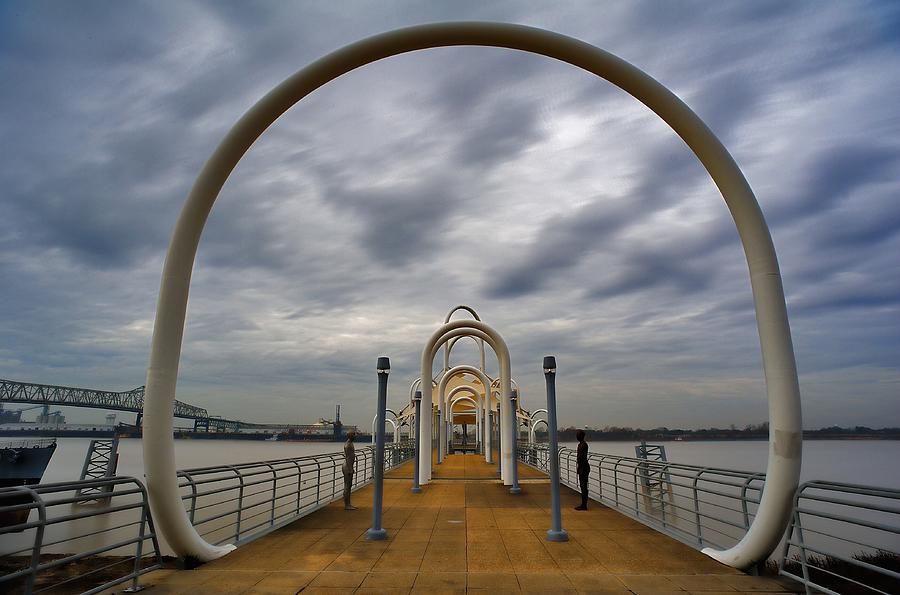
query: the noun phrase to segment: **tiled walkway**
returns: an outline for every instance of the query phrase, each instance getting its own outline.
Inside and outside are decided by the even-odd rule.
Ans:
[[[490,464],[486,463],[483,456],[474,454],[460,455],[449,455],[438,465],[436,453],[432,456],[432,479],[452,479],[456,480],[463,479],[474,480],[499,478],[497,464]],[[412,479],[414,474],[413,461],[409,461],[396,469],[386,474],[386,478],[407,479]],[[532,479],[547,479],[547,475],[523,464],[518,464],[519,478],[523,480]],[[497,453],[495,449],[493,459],[497,461]]]
[[[784,592],[786,588],[777,580],[747,576],[714,561],[695,550],[595,503],[587,513],[571,510],[578,500],[577,494],[563,487],[563,525],[571,535],[568,543],[549,543],[544,538],[549,525],[549,482],[523,481],[523,494],[513,497],[501,483],[479,479],[467,481],[438,480],[423,487],[423,494],[411,494],[409,480],[385,480],[384,523],[390,538],[380,542],[365,541],[365,532],[371,523],[372,486],[353,494],[358,511],[346,512],[337,504],[326,507],[278,531],[242,547],[226,557],[191,571],[156,571],[142,580],[150,593],[417,593],[635,593],[639,594],[692,593]],[[471,471],[482,478],[484,464],[474,455],[452,455],[439,467],[455,474]],[[392,471],[394,477],[411,473],[411,468]],[[523,479],[533,470],[521,467]]]

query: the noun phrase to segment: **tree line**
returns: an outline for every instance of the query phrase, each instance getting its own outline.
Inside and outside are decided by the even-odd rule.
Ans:
[[[563,442],[576,441],[575,434],[578,429],[584,429],[587,440],[603,441],[660,440],[740,440],[769,439],[769,424],[764,422],[756,424],[749,424],[741,428],[731,425],[727,428],[705,428],[696,430],[662,427],[648,429],[612,426],[606,426],[602,428],[577,428],[572,426],[559,429],[559,440]],[[864,426],[845,427],[832,426],[813,430],[804,430],[804,439],[900,439],[900,428],[895,427],[875,429]],[[536,431],[536,440],[546,440],[546,431]]]

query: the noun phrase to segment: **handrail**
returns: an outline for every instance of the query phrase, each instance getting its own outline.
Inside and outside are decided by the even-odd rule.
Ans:
[[[112,477],[68,482],[0,488],[0,518],[15,520],[0,528],[0,557],[22,564],[10,564],[0,571],[0,592],[36,593],[64,588],[94,593],[131,581],[130,589],[139,590],[138,577],[162,566],[162,556],[150,512],[146,489],[140,480],[130,477]],[[342,453],[327,453],[293,458],[188,469],[177,472],[181,496],[191,523],[202,530],[205,537],[217,543],[244,544],[343,497]],[[366,447],[358,449],[352,490],[362,487],[373,481],[375,451]],[[413,443],[385,444],[385,471],[393,468],[414,457]],[[117,555],[108,565],[88,564],[86,571],[78,567],[64,579],[54,579],[47,571],[103,555]],[[109,500],[97,506],[95,494],[80,494],[84,489],[108,489]],[[95,547],[83,548],[88,538]],[[100,523],[91,520],[104,516]]]
[[[811,481],[800,485],[795,494],[791,519],[778,560],[779,574],[798,581],[806,587],[807,592],[842,593],[849,591],[865,593],[900,593],[900,573],[888,567],[900,558],[900,490],[835,482]],[[591,453],[588,457],[590,463],[589,494],[591,498],[699,550],[708,546],[727,547],[739,541],[752,523],[765,484],[765,474],[754,472],[649,460],[617,455]],[[518,445],[518,459],[536,469],[547,472],[551,454],[546,444],[523,443]],[[575,469],[576,451],[561,446],[559,453],[561,483],[579,491]]]
[[[211,466],[178,471],[182,499],[195,527],[203,527],[203,536],[216,544],[244,544],[343,497],[343,476],[340,468],[344,461],[343,453],[325,453],[305,456],[231,465]],[[352,489],[358,489],[373,481],[375,452],[371,446],[358,448]],[[385,471],[389,470],[414,457],[414,446],[410,441],[385,445]],[[314,478],[315,484],[309,482]]]
[[[79,578],[102,571],[107,567],[96,568],[73,578],[59,579],[48,573],[52,569],[79,562],[85,558],[106,555],[123,556],[112,565],[129,564],[129,572],[101,575],[99,586],[95,581],[87,585],[85,593],[95,593],[131,581],[131,587],[136,589],[141,575],[161,567],[162,561],[158,540],[150,517],[146,490],[140,480],[130,477],[110,477],[100,479],[0,488],[0,517],[7,521],[0,529],[0,555],[11,563],[5,567],[13,569],[0,576],[0,591],[33,593],[59,589],[64,585],[70,590]],[[70,554],[75,542],[93,537],[93,548]],[[108,498],[103,505],[96,505],[96,495],[80,491],[100,487]],[[90,523],[91,519],[100,516],[106,517],[100,525]],[[149,542],[150,548],[145,550],[145,542]],[[53,551],[63,555],[47,555]]]

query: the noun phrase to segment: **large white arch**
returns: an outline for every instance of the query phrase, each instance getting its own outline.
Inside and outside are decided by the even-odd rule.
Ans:
[[[247,111],[226,135],[202,169],[185,202],[170,241],[162,275],[145,392],[143,449],[149,497],[156,525],[177,554],[210,561],[232,550],[231,546],[216,547],[203,540],[190,523],[182,505],[177,486],[173,436],[173,405],[192,270],[199,241],[211,208],[231,172],[256,139],[285,111],[316,89],[347,72],[383,58],[427,48],[466,45],[504,47],[543,55],[581,67],[623,89],[660,116],[684,141],[700,160],[721,192],[734,220],[748,264],[768,395],[770,432],[766,487],[752,525],[738,544],[724,551],[704,550],[708,555],[735,567],[746,567],[766,557],[776,546],[789,519],[792,495],[798,484],[802,452],[801,407],[797,375],[780,271],[770,233],[753,192],[730,154],[705,124],[671,91],[637,68],[611,54],[579,40],[532,27],[499,23],[460,22],[420,25],[376,35],[344,47],[308,65],[277,86]],[[427,464],[430,478],[430,455]]]
[[[457,320],[445,324],[433,333],[423,350],[421,365],[421,377],[430,376],[435,354],[442,344],[453,337],[467,334],[482,338],[491,346],[498,358],[500,371],[500,397],[501,415],[509,420],[512,413],[509,398],[511,393],[510,376],[510,360],[508,347],[502,337],[493,329],[482,322],[469,320]],[[424,452],[420,459],[420,484],[428,483],[431,478],[432,463],[431,442],[431,419],[424,416],[420,425],[420,443]],[[510,436],[501,436],[501,458],[500,462],[501,478],[505,486],[512,484],[511,466],[515,464],[515,458],[509,446]]]
[[[485,389],[484,409],[486,413],[490,406],[490,388],[493,381],[483,370],[471,365],[461,364],[444,371],[438,383],[439,410],[443,411],[446,386],[451,379],[459,374],[466,373],[476,376],[482,383]],[[493,463],[493,457],[490,432],[490,428],[485,424],[481,431],[485,433],[482,438],[482,442],[485,447],[485,459],[487,463]]]

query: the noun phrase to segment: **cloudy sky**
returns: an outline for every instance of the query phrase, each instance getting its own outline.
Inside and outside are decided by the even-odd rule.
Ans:
[[[754,423],[767,419],[765,390],[745,260],[728,213],[711,180],[684,144],[649,110],[607,82],[547,58],[485,47],[423,51],[382,61],[339,78],[294,107],[260,138],[224,187],[207,226],[195,269],[177,397],[221,415],[249,420],[310,422],[343,403],[346,422],[368,424],[374,410],[376,356],[392,357],[391,406],[403,406],[424,342],[453,305],[470,304],[507,339],[527,409],[543,406],[542,355],[559,357],[560,424],[692,427]],[[673,90],[719,135],[745,173],[771,226],[782,269],[800,375],[805,427],[900,424],[900,13],[895,2],[452,2],[440,9],[427,2],[0,2],[0,378],[118,390],[143,385],[162,262],[176,215],[200,167],[232,124],[264,93],[305,64],[358,38],[403,26],[443,20],[498,20],[543,27],[587,41],[630,61]],[[452,361],[475,362],[475,343],[463,341]],[[101,413],[69,410],[72,421],[100,419]]]

